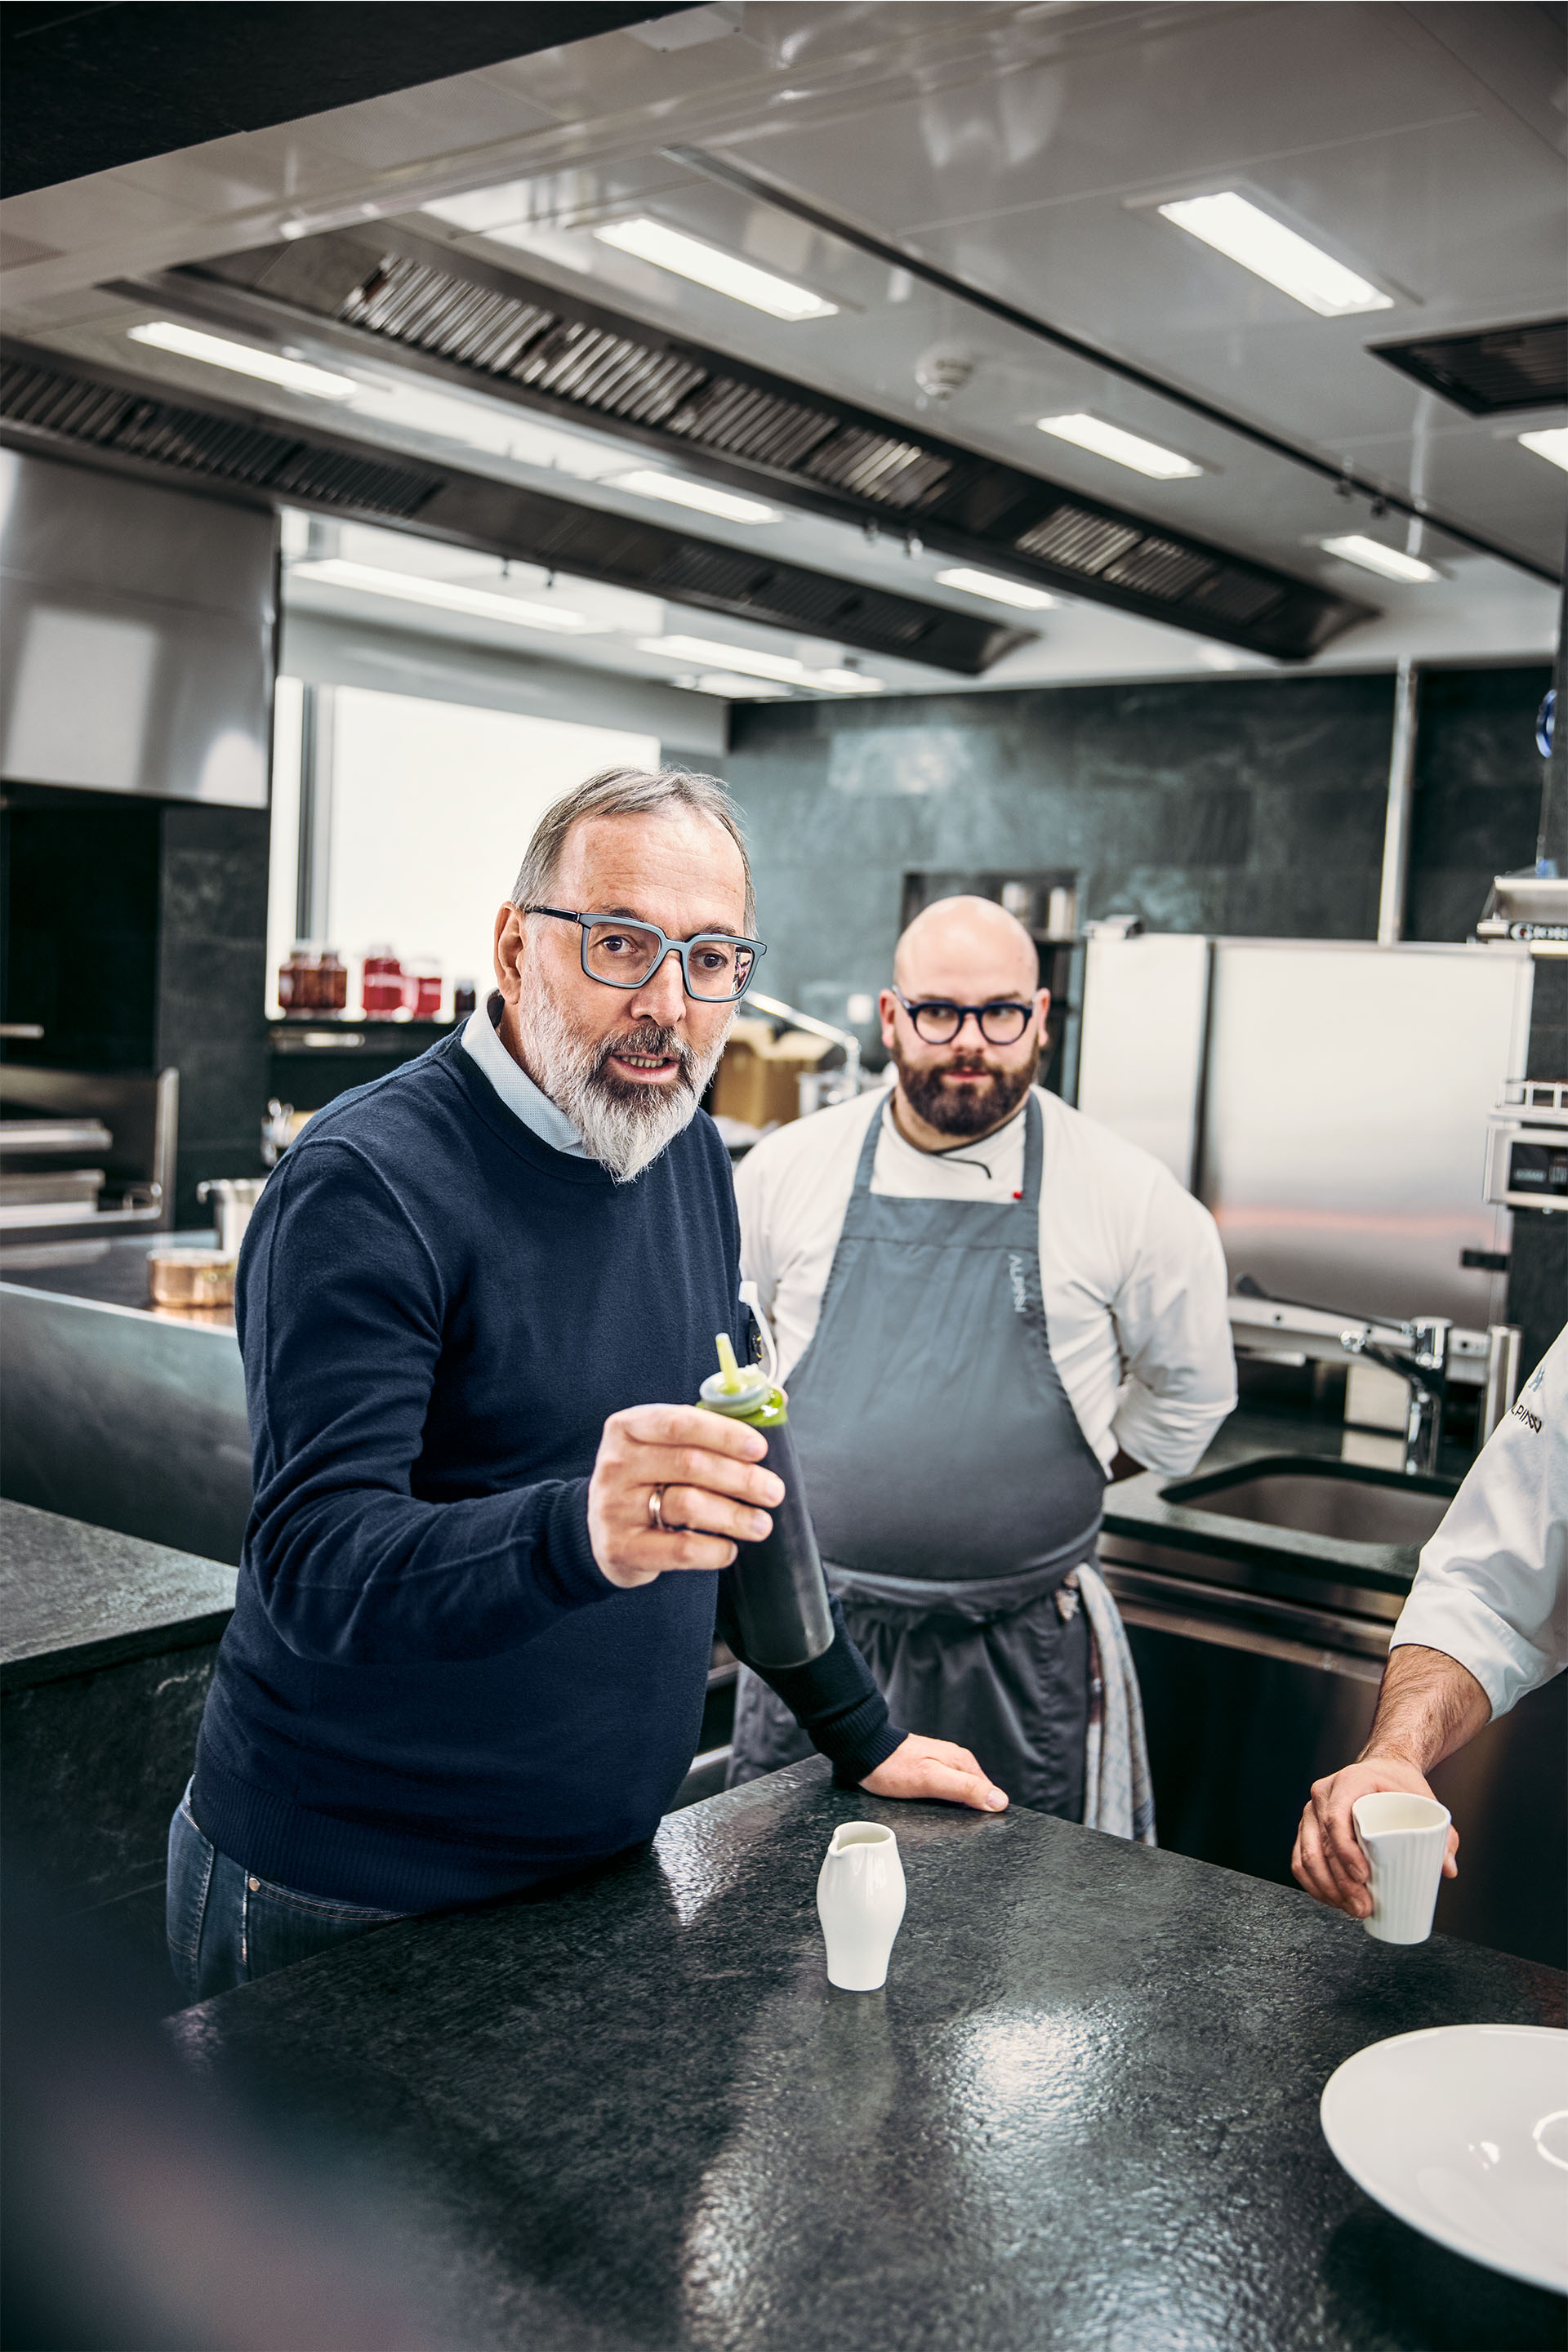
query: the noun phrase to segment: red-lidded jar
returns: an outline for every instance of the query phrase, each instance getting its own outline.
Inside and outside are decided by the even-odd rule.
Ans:
[[[427,957],[415,959],[405,978],[408,984],[408,1001],[412,1017],[424,1021],[435,1021],[439,1019],[443,992],[442,968],[438,960]]]
[[[389,947],[374,947],[367,952],[363,961],[362,995],[366,1018],[378,1019],[395,1018],[403,1012],[405,1003],[405,981],[400,961]]]

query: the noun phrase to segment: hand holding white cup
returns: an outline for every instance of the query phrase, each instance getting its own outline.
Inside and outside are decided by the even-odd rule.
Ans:
[[[1377,1939],[1398,1944],[1415,1944],[1429,1937],[1447,1845],[1450,1814],[1436,1800],[1403,1791],[1386,1790],[1360,1797],[1352,1808],[1356,1836],[1369,1865],[1372,1911],[1363,1922],[1367,1933]]]

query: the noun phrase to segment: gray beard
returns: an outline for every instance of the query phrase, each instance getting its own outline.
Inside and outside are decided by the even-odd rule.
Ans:
[[[690,1121],[723,1051],[730,1024],[708,1054],[699,1056],[671,1031],[646,1022],[604,1039],[585,1040],[574,1030],[552,997],[543,992],[531,1003],[519,1003],[519,1033],[529,1074],[574,1124],[588,1155],[605,1166],[617,1183],[628,1182],[650,1164]],[[606,1066],[616,1050],[677,1057],[681,1068],[675,1081],[658,1088],[618,1079]]]

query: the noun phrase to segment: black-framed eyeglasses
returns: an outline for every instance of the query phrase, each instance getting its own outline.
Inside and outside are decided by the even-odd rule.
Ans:
[[[580,927],[581,963],[585,975],[606,985],[630,991],[646,983],[672,951],[679,958],[685,992],[695,1000],[709,1003],[732,1002],[743,994],[766,948],[762,941],[723,932],[700,933],[686,940],[673,939],[655,924],[604,912],[581,912],[532,904],[521,910],[574,923]]]
[[[962,1005],[944,1000],[923,1000],[912,1003],[896,987],[891,992],[909,1016],[919,1037],[926,1043],[938,1045],[952,1043],[959,1037],[966,1022],[973,1018],[984,1041],[1002,1047],[1017,1042],[1023,1037],[1035,1010],[1032,1003],[997,999],[980,1005]]]

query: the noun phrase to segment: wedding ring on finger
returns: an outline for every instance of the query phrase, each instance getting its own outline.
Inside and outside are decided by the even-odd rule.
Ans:
[[[663,1533],[681,1533],[690,1531],[684,1524],[666,1521],[662,1515],[664,1497],[668,1487],[664,1485],[658,1485],[650,1490],[647,1506],[649,1521],[653,1528]]]

